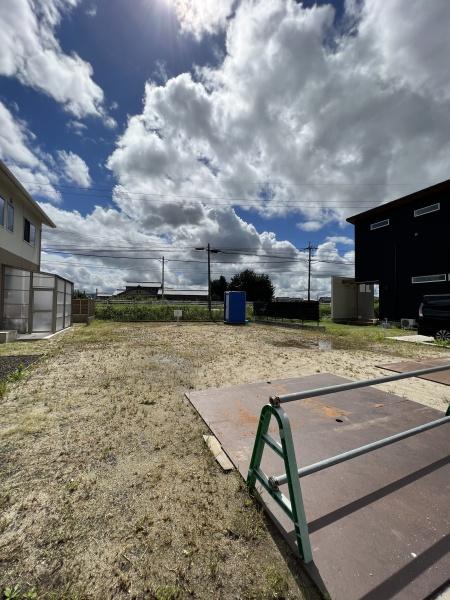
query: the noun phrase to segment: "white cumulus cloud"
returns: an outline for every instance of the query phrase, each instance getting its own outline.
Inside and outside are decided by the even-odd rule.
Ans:
[[[173,0],[173,5],[182,30],[191,34],[196,38],[201,39],[204,34],[213,34],[225,28],[227,20],[231,13],[235,0]]]
[[[308,8],[292,0],[242,0],[231,18],[222,16],[212,30],[226,26],[226,53],[222,62],[214,68],[195,69],[159,83],[150,81],[146,84],[142,111],[130,117],[107,163],[117,181],[112,208],[74,219],[80,226],[73,232],[69,216],[53,207],[53,217],[61,222],[60,236],[78,235],[82,229],[127,245],[131,239],[179,248],[180,258],[197,256],[192,248],[210,242],[218,248],[250,248],[257,254],[282,254],[286,262],[270,266],[261,256],[217,254],[218,269],[227,275],[246,265],[272,273],[279,291],[301,293],[306,287],[306,254],[270,232],[270,217],[288,217],[298,224],[298,248],[306,245],[308,233],[334,224],[343,233],[323,240],[314,256],[313,292],[326,293],[331,273],[351,274],[353,258],[344,219],[354,213],[445,179],[450,171],[450,103],[446,59],[450,52],[450,38],[444,31],[450,19],[450,3],[443,0],[424,2],[405,0],[348,2],[343,23],[352,23],[351,28],[336,27],[332,3]],[[205,280],[204,266],[179,267],[169,262],[168,273],[175,285],[198,285]],[[267,221],[267,231],[259,231],[251,224],[252,210]],[[124,268],[101,280],[121,282],[131,272]],[[157,267],[140,267],[140,279],[157,277]],[[236,207],[249,210],[245,219],[236,212]],[[349,252],[340,253],[337,245],[349,246]],[[197,37],[206,29],[189,28]]]
[[[72,182],[84,188],[89,188],[91,184],[91,179],[88,166],[82,158],[73,152],[61,150],[57,153],[62,164],[64,174],[68,181]]]
[[[92,66],[75,53],[68,54],[63,51],[55,35],[55,28],[60,22],[64,14],[77,6],[80,0],[40,0],[36,2],[32,0],[1,0],[0,5],[0,27],[1,33],[0,74],[19,79],[22,83],[46,94],[61,104],[69,112],[78,118],[90,115],[103,118],[107,126],[115,126],[114,120],[106,114],[104,106],[104,92],[94,80]]]
[[[30,193],[38,193],[56,202],[60,202],[60,195],[55,186],[57,178],[48,164],[48,157],[37,148],[33,146],[35,139],[25,122],[16,118],[6,106],[0,100],[0,157],[9,167]]]

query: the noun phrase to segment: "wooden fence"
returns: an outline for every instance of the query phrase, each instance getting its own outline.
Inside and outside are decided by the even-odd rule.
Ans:
[[[91,299],[87,298],[72,298],[72,322],[81,323],[83,322],[86,323],[90,322],[95,316],[95,301]]]

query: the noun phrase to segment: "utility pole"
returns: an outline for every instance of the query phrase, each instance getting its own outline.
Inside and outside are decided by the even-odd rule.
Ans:
[[[210,254],[212,253],[216,254],[221,252],[221,250],[213,248],[212,250],[209,242],[206,247],[195,247],[195,250],[200,251],[207,251],[208,277],[208,307],[210,314],[212,309],[211,296],[211,271]]]
[[[208,309],[211,314],[212,307],[211,304],[211,276],[210,257],[211,248],[210,250],[210,244],[209,242],[207,246],[208,260]]]
[[[311,272],[312,254],[312,250],[316,249],[318,248],[313,247],[311,243],[312,242],[309,242],[307,247],[308,253],[308,301],[310,301],[311,281]]]
[[[161,287],[161,299],[164,300],[164,286],[165,268],[165,258],[163,255],[162,260],[162,268]]]

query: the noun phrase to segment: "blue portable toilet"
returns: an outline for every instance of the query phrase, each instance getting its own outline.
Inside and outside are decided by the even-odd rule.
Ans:
[[[226,291],[224,297],[224,322],[228,324],[246,324],[246,291]]]

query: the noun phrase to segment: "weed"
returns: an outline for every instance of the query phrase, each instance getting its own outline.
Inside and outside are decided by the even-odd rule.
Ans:
[[[450,348],[450,340],[442,340],[436,339],[435,341],[435,345],[442,348]]]
[[[96,318],[101,319],[125,322],[144,321],[174,321],[174,316],[173,311],[180,308],[183,312],[182,321],[211,321],[221,320],[223,316],[223,309],[213,309],[210,314],[206,306],[185,305],[181,306],[151,303],[146,304],[96,304]]]
[[[20,598],[20,589],[18,585],[13,586],[15,587],[8,587],[4,589],[3,595],[5,599],[6,600],[15,600]]]
[[[261,538],[264,525],[262,516],[259,510],[253,507],[250,509],[238,510],[234,515],[231,523],[227,530],[228,536],[232,539],[241,539],[254,542]]]
[[[164,585],[157,587],[154,593],[155,600],[180,600],[184,597],[184,593],[182,589],[178,586],[174,585]]]
[[[2,398],[6,395],[7,389],[7,383],[4,381],[0,381],[0,398]]]
[[[288,590],[288,586],[287,582],[281,573],[277,569],[276,567],[270,567],[266,573],[266,582],[268,594],[268,597],[271,598],[280,600],[286,597]]]
[[[23,364],[24,363],[20,363],[15,371],[8,376],[8,380],[12,382],[16,382],[21,380],[24,376],[25,372],[25,368]]]
[[[67,482],[65,486],[67,491],[70,493],[71,493],[75,492],[78,488],[79,486],[79,482],[78,482],[73,479],[71,479],[71,480]]]
[[[4,589],[2,598],[5,600],[37,600],[38,596],[35,588],[32,588],[26,592],[22,592],[18,584],[13,587],[8,587]]]

